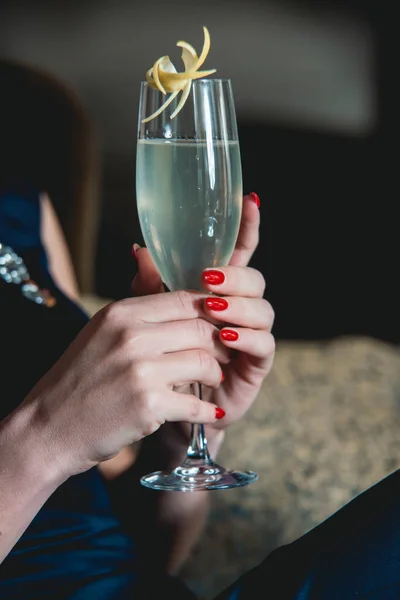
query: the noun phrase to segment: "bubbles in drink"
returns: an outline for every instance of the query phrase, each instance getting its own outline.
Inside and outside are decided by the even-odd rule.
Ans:
[[[242,201],[242,176],[239,143],[234,141],[224,142],[220,141],[174,140],[138,140],[136,185],[138,212],[144,240],[165,283],[170,290],[185,289],[201,289],[201,274],[204,268],[223,266],[228,264],[234,249],[240,224]]]

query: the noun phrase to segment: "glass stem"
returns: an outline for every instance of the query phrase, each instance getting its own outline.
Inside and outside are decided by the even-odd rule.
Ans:
[[[212,462],[209,453],[207,445],[207,440],[205,436],[204,425],[202,424],[192,424],[191,429],[191,439],[187,453],[187,457],[190,461],[197,460],[205,462]],[[200,383],[191,384],[191,392],[201,400],[202,400],[202,387]]]

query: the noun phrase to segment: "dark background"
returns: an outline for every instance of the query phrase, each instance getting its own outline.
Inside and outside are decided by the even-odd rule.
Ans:
[[[217,66],[220,76],[231,76],[236,92],[245,192],[256,191],[261,199],[261,242],[252,263],[267,279],[266,296],[276,309],[275,335],[278,339],[323,338],[354,334],[368,335],[396,343],[400,342],[397,234],[398,174],[397,159],[398,71],[397,22],[394,16],[394,3],[369,1],[293,2],[242,1],[186,2],[184,12],[182,3],[120,2],[2,2],[0,14],[0,55],[24,60],[50,69],[77,90],[84,101],[98,131],[101,148],[101,207],[97,245],[95,292],[104,297],[118,298],[127,295],[134,268],[130,253],[132,242],[141,240],[135,208],[134,165],[138,84],[148,66],[181,38],[201,46],[201,25],[208,24],[212,38],[212,50],[206,66]]]

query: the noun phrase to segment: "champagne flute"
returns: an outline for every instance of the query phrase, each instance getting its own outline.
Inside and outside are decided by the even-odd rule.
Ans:
[[[148,122],[142,122],[146,117],[159,109],[165,101],[165,96],[145,83],[141,83],[136,168],[136,185],[138,214],[144,240],[164,283],[170,291],[188,289],[201,290],[201,275],[204,269],[227,265],[233,253],[240,225],[242,201],[242,177],[240,151],[231,81],[227,79],[200,79],[193,82],[192,91],[180,112],[171,119],[171,114],[176,108],[177,98],[172,101],[169,108]],[[191,439],[184,462],[169,472],[158,471],[141,477],[141,485],[158,490],[192,491],[224,489],[248,485],[259,478],[253,471],[230,471],[216,464],[209,454],[203,424],[191,427]],[[191,391],[202,398],[202,386],[194,381]]]

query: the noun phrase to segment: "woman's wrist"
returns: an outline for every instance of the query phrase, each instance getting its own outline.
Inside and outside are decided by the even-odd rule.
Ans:
[[[38,489],[48,489],[52,492],[69,477],[61,467],[61,462],[45,440],[49,437],[36,426],[35,414],[36,410],[33,404],[24,403],[0,423],[0,444],[3,469],[6,457],[10,469],[15,475],[19,475],[29,481]]]
[[[29,410],[18,409],[0,423],[0,563],[7,556],[43,505],[62,482],[62,478],[57,470],[48,466],[45,459],[40,440],[35,437],[30,426]]]

